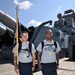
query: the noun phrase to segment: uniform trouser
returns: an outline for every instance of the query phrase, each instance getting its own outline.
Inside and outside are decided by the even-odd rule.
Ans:
[[[56,67],[56,63],[48,63],[46,64],[42,63],[42,71],[43,75],[57,75],[57,72],[56,69],[57,71]]]
[[[33,75],[32,72],[32,63],[19,63],[19,71],[20,75]]]

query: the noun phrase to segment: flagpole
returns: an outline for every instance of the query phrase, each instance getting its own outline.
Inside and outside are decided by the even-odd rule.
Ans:
[[[16,7],[16,47],[17,57],[16,62],[17,68],[19,64],[18,59],[18,37],[19,39],[18,34],[18,4]],[[19,75],[19,73],[17,74]]]

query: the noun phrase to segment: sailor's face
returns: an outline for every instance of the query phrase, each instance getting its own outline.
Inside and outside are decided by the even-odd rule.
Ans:
[[[46,33],[46,39],[52,39],[52,31],[51,30],[47,30]]]
[[[28,39],[28,33],[23,33],[22,35],[22,39],[23,41],[27,41]]]

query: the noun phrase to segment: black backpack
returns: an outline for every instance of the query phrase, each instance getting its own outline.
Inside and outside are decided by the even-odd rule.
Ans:
[[[28,51],[29,54],[27,57],[29,57],[31,53],[31,56],[32,54],[32,52],[31,52],[32,48],[32,44],[33,43],[29,42],[29,49],[28,50],[26,48],[26,51]],[[18,54],[20,51],[22,46],[22,42],[20,40],[19,43]]]
[[[41,43],[42,49],[41,54],[41,56],[43,52],[44,42],[43,40]],[[54,40],[54,44],[57,49],[57,44]]]

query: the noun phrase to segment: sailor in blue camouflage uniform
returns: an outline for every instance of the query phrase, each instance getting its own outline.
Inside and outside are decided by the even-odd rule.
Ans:
[[[33,75],[32,72],[32,70],[33,72],[35,68],[35,64],[36,58],[35,53],[36,51],[33,44],[31,42],[32,47],[31,45],[31,54],[29,51],[29,43],[28,38],[29,36],[27,35],[29,35],[27,31],[24,31],[21,36],[22,37],[22,41],[21,44],[18,45],[21,45],[21,48],[19,52],[19,58],[18,56],[19,60],[19,67],[16,66],[16,48],[15,46],[13,50],[14,56],[14,58],[15,70],[17,74],[19,72],[20,75]]]
[[[41,68],[43,75],[57,75],[57,70],[59,63],[59,52],[61,49],[57,41],[56,43],[53,39],[52,41],[52,35],[53,37],[52,32],[49,28],[48,31],[47,29],[45,36],[46,34],[46,38],[43,42],[43,44],[41,42],[36,49],[38,50],[38,65],[40,70]],[[45,45],[43,47],[42,49],[42,45]]]

